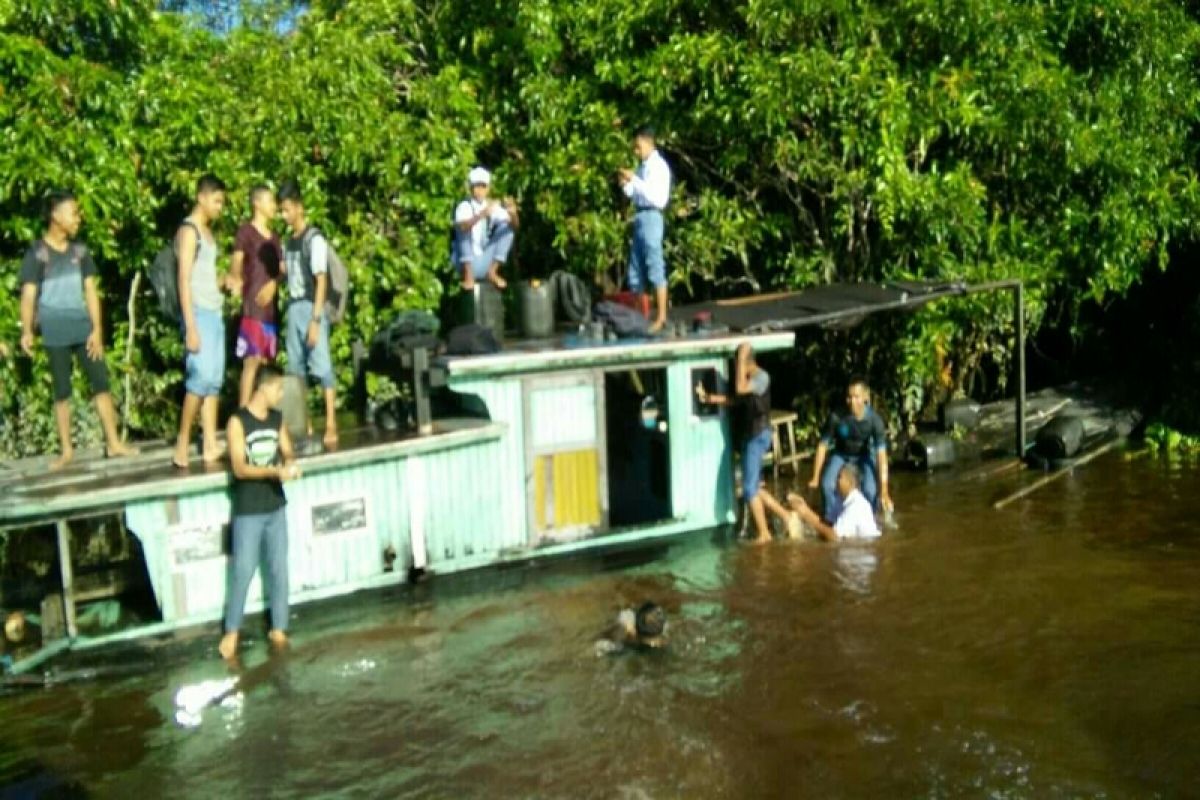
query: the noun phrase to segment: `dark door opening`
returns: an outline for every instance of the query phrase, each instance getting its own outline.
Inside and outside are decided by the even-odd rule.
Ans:
[[[605,373],[604,379],[610,526],[621,527],[663,521],[672,519],[670,450],[666,369],[658,368]]]

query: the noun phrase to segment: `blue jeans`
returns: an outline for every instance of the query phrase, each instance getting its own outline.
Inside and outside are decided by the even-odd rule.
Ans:
[[[271,513],[235,516],[232,521],[232,551],[224,626],[226,632],[236,631],[241,627],[248,590],[264,550],[267,558],[267,588],[272,628],[286,631],[289,619],[288,535],[286,507],[282,507]]]
[[[743,499],[748,502],[758,494],[760,486],[764,456],[772,447],[772,432],[770,428],[766,428],[758,434],[747,439],[743,446],[742,457],[742,489]]]
[[[326,314],[321,315],[317,345],[310,348],[307,342],[307,331],[312,318],[313,305],[311,301],[303,300],[291,303],[288,307],[287,316],[287,339],[288,373],[303,377],[308,373],[318,380],[324,389],[334,388],[336,384],[332,367],[329,345],[329,320]]]
[[[853,464],[859,471],[861,492],[874,509],[878,506],[878,484],[876,470],[875,453],[868,456],[847,457],[831,451],[824,467],[821,479],[821,486],[824,504],[824,517],[831,524],[836,520],[841,510],[841,499],[837,491],[837,477],[842,467],[848,463]]]
[[[198,353],[186,352],[185,363],[185,389],[188,394],[200,397],[219,396],[224,381],[225,363],[225,332],[223,319],[220,311],[197,307],[193,307],[193,313],[200,340],[200,348]]]
[[[662,213],[656,210],[638,210],[634,218],[628,269],[628,282],[630,291],[636,294],[647,292],[649,286],[658,288],[666,286],[666,272],[663,251],[664,221]]]
[[[456,231],[455,260],[456,272],[461,276],[463,263],[470,262],[474,279],[481,280],[486,278],[493,262],[505,264],[515,239],[515,230],[506,222],[497,222],[492,224],[490,236],[483,250],[478,254],[473,254],[471,237],[469,232]]]

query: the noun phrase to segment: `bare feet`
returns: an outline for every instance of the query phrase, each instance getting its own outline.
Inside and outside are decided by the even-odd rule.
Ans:
[[[464,277],[461,283],[461,286],[464,291],[473,291],[475,286],[475,280],[473,276],[469,275]]]
[[[327,426],[324,433],[323,440],[323,444],[326,449],[335,449],[338,443],[338,432],[336,426]]]
[[[218,651],[222,658],[229,661],[236,657],[239,640],[239,635],[237,631],[233,631],[225,633],[218,645]]]
[[[202,455],[202,459],[205,464],[211,464],[220,460],[224,457],[226,452],[225,447],[215,442],[210,444],[206,443],[203,448]]]
[[[785,522],[788,539],[798,539],[802,537],[802,527],[800,518],[798,513],[794,511],[788,513]]]
[[[763,534],[749,540],[750,544],[757,546],[765,545],[771,542],[771,536],[768,534]]]
[[[507,286],[507,282],[499,275],[498,270],[494,269],[488,274],[488,279],[497,289],[504,290]]]
[[[139,454],[140,450],[135,446],[124,444],[126,443],[118,441],[107,445],[105,454],[107,458],[129,457]]]
[[[648,332],[651,334],[657,334],[666,326],[666,318],[658,318],[648,327]]]
[[[50,471],[57,471],[67,466],[73,459],[73,449],[68,449],[63,451],[60,457],[51,462],[49,466]]]
[[[289,641],[285,632],[277,629],[271,629],[268,633],[268,639],[272,647],[277,650],[285,649],[288,645]]]

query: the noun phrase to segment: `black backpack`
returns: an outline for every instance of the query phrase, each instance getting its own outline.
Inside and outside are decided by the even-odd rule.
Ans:
[[[447,355],[483,355],[496,353],[501,349],[492,328],[472,323],[458,326],[450,330],[447,337]]]
[[[645,337],[649,335],[649,322],[640,312],[621,304],[610,301],[601,301],[596,304],[593,310],[593,319],[602,322],[620,338],[632,338]]]
[[[388,372],[403,360],[405,352],[420,348],[437,351],[441,343],[437,336],[440,326],[437,318],[427,311],[408,310],[400,312],[373,336],[369,347],[368,364],[370,369],[377,372]]]
[[[162,313],[169,321],[178,322],[182,321],[182,314],[179,297],[178,276],[178,259],[175,249],[174,236],[171,241],[158,252],[148,271],[148,276]],[[188,226],[193,228],[197,235],[196,258],[199,254],[201,233],[195,224],[186,218],[179,227]]]

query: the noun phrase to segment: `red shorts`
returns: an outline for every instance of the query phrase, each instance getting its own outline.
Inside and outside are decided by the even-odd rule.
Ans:
[[[276,325],[255,319],[243,317],[240,321],[236,346],[236,356],[239,358],[256,357],[268,360],[274,360],[277,354],[277,329]]]

